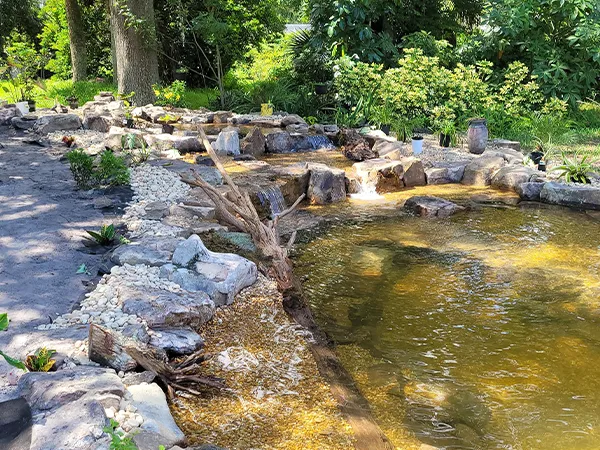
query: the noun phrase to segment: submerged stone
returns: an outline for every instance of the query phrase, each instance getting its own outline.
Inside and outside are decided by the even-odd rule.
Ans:
[[[447,200],[438,197],[428,196],[416,196],[410,198],[405,202],[404,209],[422,217],[428,217],[445,218],[465,209],[465,208]]]

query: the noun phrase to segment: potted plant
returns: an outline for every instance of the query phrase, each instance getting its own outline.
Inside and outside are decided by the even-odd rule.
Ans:
[[[439,131],[439,146],[445,148],[449,148],[456,140],[457,131],[454,122],[448,120],[443,122]]]
[[[176,116],[168,114],[165,115],[158,119],[158,121],[162,123],[162,132],[168,134],[173,134],[175,128],[172,124],[177,122],[180,118],[180,116]]]
[[[424,121],[420,118],[415,118],[408,123],[410,123],[410,127],[412,131],[412,149],[414,155],[421,155],[423,148],[423,141],[424,139],[421,133]]]
[[[68,103],[69,104],[69,108],[73,110],[77,109],[79,107],[79,103],[78,98],[73,95],[71,95],[65,99]]]
[[[1,74],[9,81],[12,86],[12,96],[18,107],[23,114],[35,111],[36,107],[35,100],[33,100],[33,92],[35,84],[35,78],[38,72],[43,66],[42,56],[38,53],[34,46],[30,41],[19,36],[11,35],[11,40],[8,46],[4,50],[6,55],[5,64],[5,68]]]
[[[380,130],[384,132],[386,135],[390,134],[394,117],[393,111],[386,102],[384,105],[379,106],[375,108],[373,114],[371,115],[371,119],[374,123],[378,124]]]

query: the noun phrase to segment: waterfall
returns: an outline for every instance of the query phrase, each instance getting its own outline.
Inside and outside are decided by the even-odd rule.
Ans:
[[[263,206],[269,208],[273,217],[278,215],[283,212],[286,208],[286,203],[282,193],[278,186],[271,186],[267,188],[258,192],[257,194],[258,198]]]
[[[327,136],[321,135],[310,135],[306,137],[308,141],[314,150],[325,149],[331,149],[335,147],[331,141]]]
[[[362,200],[372,200],[381,199],[384,197],[377,193],[375,183],[370,181],[367,179],[362,179],[361,177],[359,186],[358,193],[352,194],[349,196],[353,199]]]

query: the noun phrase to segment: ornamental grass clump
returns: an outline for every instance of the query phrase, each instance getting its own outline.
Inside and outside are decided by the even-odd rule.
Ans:
[[[598,159],[588,159],[589,155],[585,155],[580,160],[577,154],[573,158],[569,158],[563,151],[562,156],[562,164],[552,170],[560,171],[559,178],[564,180],[568,183],[576,183],[587,184],[591,183],[590,176],[597,173],[599,170],[593,165],[598,162]]]

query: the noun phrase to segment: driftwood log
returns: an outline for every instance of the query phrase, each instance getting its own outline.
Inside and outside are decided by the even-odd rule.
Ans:
[[[262,222],[247,192],[240,190],[226,171],[203,130],[199,127],[199,138],[227,184],[231,190],[232,198],[228,199],[221,192],[198,176],[182,176],[183,181],[193,186],[202,188],[215,205],[219,220],[239,230],[250,234],[256,246],[271,262],[270,273],[276,281],[283,296],[283,306],[287,313],[298,323],[313,334],[314,341],[310,346],[320,372],[330,385],[331,391],[345,417],[353,429],[356,440],[355,446],[356,450],[391,450],[393,447],[373,418],[369,404],[355,384],[351,376],[344,367],[337,356],[334,344],[316,323],[304,295],[300,281],[294,276],[293,265],[288,254],[296,236],[295,231],[286,245],[282,245],[277,227],[279,220],[294,211],[304,198],[304,194],[288,209],[272,220]]]
[[[202,375],[202,369],[200,365],[211,357],[201,351],[195,353],[183,359],[174,362],[170,362],[165,351],[149,346],[138,340],[126,337],[116,331],[94,324],[90,324],[89,333],[89,358],[93,361],[122,371],[133,370],[139,365],[151,372],[160,380],[167,390],[169,398],[174,398],[176,390],[183,391],[196,395],[200,394],[199,387],[206,386],[219,389],[226,389],[223,379]]]

